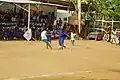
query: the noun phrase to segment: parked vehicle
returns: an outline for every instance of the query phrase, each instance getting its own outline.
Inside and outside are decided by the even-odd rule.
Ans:
[[[89,33],[87,37],[88,40],[97,40],[98,41],[103,39],[103,31],[99,30],[99,31]]]

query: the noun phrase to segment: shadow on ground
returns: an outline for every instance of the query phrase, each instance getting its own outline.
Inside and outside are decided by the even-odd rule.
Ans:
[[[120,74],[120,69],[108,69],[108,71],[115,72]]]

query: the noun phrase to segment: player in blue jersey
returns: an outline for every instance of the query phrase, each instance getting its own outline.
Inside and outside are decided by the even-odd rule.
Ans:
[[[118,36],[119,45],[120,47],[120,33]]]
[[[59,33],[59,40],[58,38],[59,46],[60,49],[66,48],[65,44],[64,46],[64,41],[67,36],[69,37],[64,30],[65,29],[60,29],[58,35]]]
[[[49,29],[47,29],[47,39],[50,44],[51,42],[51,33]]]

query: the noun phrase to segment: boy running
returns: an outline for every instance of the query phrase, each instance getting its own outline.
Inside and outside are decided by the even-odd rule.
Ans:
[[[75,38],[76,36],[75,31],[71,31],[71,42],[74,47]]]
[[[62,49],[67,47],[64,45],[64,41],[66,37],[67,36],[68,36],[64,30],[62,29],[60,29],[59,32],[59,46],[61,47],[58,47]]]
[[[52,48],[48,40],[47,35],[47,31],[48,30],[44,29],[41,34],[41,40],[46,43],[46,47],[48,50],[49,46],[52,50]]]

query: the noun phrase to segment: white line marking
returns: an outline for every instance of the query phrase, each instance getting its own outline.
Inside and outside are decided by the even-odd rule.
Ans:
[[[74,72],[69,72],[63,73],[51,74],[53,73],[49,74],[43,74],[39,76],[35,76],[27,77],[15,78],[3,79],[6,80],[19,80],[30,79],[37,78],[46,77],[59,76],[66,76],[73,75],[77,73],[85,73],[83,72],[87,73],[91,73],[93,71],[91,71],[85,70],[87,71]]]

